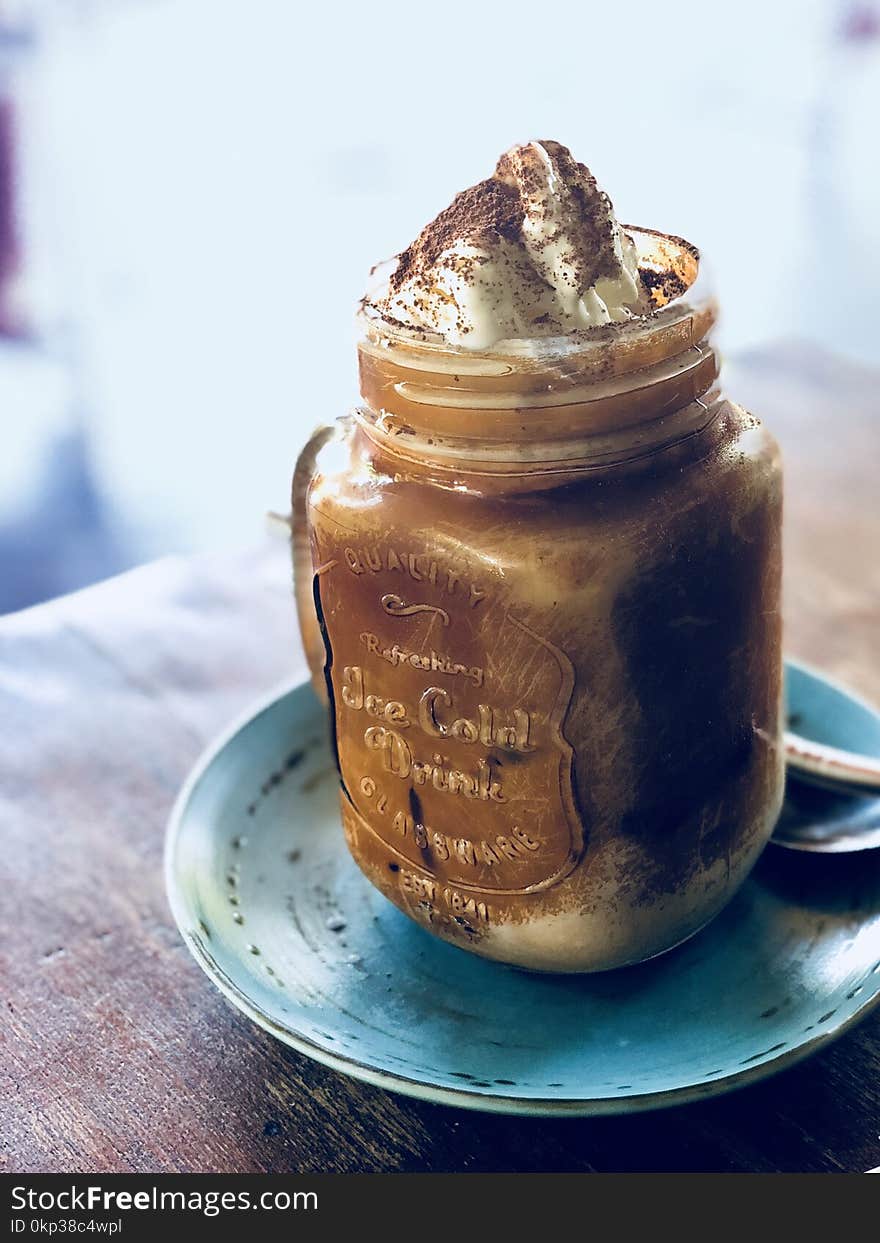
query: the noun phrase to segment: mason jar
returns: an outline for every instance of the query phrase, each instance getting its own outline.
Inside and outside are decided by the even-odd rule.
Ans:
[[[485,353],[454,348],[361,311],[359,347],[361,404],[331,428],[320,429],[302,454],[294,479],[294,552],[299,620],[315,686],[327,700],[339,770],[342,819],[349,850],[371,883],[418,924],[462,949],[518,966],[547,971],[592,972],[645,960],[683,941],[712,919],[742,884],[772,832],[782,798],[780,594],[782,479],[777,444],[758,419],[721,394],[718,355],[708,340],[717,311],[698,274],[698,254],[680,238],[632,229],[644,272],[656,271],[658,291],[671,272],[683,291],[650,316],[564,338],[503,342]]]

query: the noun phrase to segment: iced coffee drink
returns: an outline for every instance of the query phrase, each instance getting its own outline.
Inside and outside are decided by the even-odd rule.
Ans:
[[[698,251],[680,238],[620,225],[589,170],[549,140],[512,148],[490,178],[461,193],[379,276],[359,311],[360,405],[315,437],[301,459],[294,484],[297,596],[304,639],[316,686],[327,701],[339,767],[342,816],[348,847],[370,881],[423,928],[469,951],[519,966],[549,971],[595,972],[649,958],[690,936],[715,915],[741,885],[770,836],[781,801],[784,761],[780,745],[780,467],[776,444],[758,420],[722,395],[710,334],[717,311],[702,282]]]

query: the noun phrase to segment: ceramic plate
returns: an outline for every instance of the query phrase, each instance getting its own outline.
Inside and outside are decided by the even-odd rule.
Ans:
[[[291,1047],[356,1078],[431,1101],[506,1113],[575,1115],[621,1113],[704,1098],[764,1077],[821,1047],[860,1018],[880,996],[880,852],[819,856],[769,848],[741,893],[712,924],[686,944],[647,964],[592,977],[534,975],[485,961],[435,939],[407,919],[365,881],[344,846],[324,711],[306,684],[281,692],[229,733],[201,760],[180,795],[169,826],[165,868],[172,910],[187,944],[209,977],[240,1010]]]

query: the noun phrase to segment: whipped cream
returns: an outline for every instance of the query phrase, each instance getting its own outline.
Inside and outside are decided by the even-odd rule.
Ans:
[[[651,311],[650,298],[640,278],[635,244],[616,221],[611,203],[587,168],[574,160],[568,149],[555,141],[535,141],[512,148],[500,158],[492,177],[459,194],[401,255],[387,280],[365,300],[383,316],[407,328],[439,334],[448,344],[475,350],[488,349],[500,340],[553,336],[631,318]]]

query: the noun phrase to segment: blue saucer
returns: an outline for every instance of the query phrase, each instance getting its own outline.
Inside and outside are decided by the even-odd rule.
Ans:
[[[645,965],[591,977],[534,975],[482,960],[435,939],[408,920],[367,883],[347,853],[339,820],[335,774],[323,711],[307,684],[281,692],[231,731],[201,760],[178,799],[167,834],[166,871],[170,906],[189,948],[212,981],[240,1010],[291,1047],[355,1078],[431,1101],[504,1113],[574,1115],[622,1113],[706,1098],[764,1077],[819,1049],[862,1017],[880,996],[880,854],[816,856],[769,848],[739,896],[708,928],[679,948]]]

